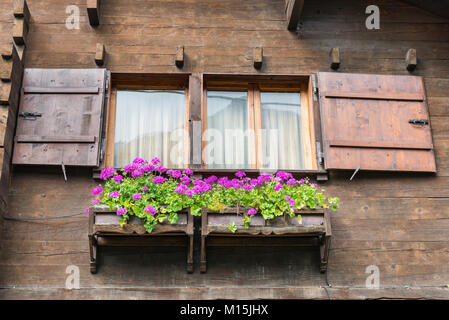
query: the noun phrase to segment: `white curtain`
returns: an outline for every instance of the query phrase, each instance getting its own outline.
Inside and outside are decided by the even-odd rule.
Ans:
[[[262,139],[263,141],[263,164],[265,169],[304,169],[303,142],[302,143],[301,122],[300,93],[286,92],[261,92]]]
[[[114,167],[119,168],[131,162],[136,157],[140,157],[150,161],[153,157],[158,157],[164,166],[171,168],[182,168],[184,164],[184,132],[185,110],[185,92],[172,90],[142,90],[138,91],[124,90],[117,90],[116,120],[114,154]]]
[[[205,136],[207,143],[206,149],[208,162],[208,168],[223,169],[228,168],[232,169],[237,168],[249,168],[248,141],[248,117],[247,92],[215,91],[208,91],[207,96],[207,128]]]

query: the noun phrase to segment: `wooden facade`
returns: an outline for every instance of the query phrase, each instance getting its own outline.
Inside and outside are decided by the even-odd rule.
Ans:
[[[247,299],[264,298],[305,299],[426,298],[449,299],[449,103],[449,18],[443,8],[428,11],[424,1],[379,0],[375,1],[328,0],[300,1],[268,0],[182,0],[146,1],[28,0],[26,13],[16,11],[18,1],[2,0],[0,6],[0,43],[3,65],[15,63],[10,79],[1,80],[0,154],[3,159],[0,192],[0,206],[3,218],[0,222],[0,299],[201,299],[232,298]],[[96,275],[89,272],[88,218],[83,210],[90,205],[90,189],[97,185],[92,168],[61,166],[11,165],[13,140],[17,115],[21,79],[18,75],[23,68],[105,68],[113,74],[192,74],[194,78],[202,74],[309,75],[321,72],[371,74],[398,76],[421,76],[431,123],[431,140],[425,140],[423,149],[434,152],[436,166],[432,168],[431,159],[422,157],[424,172],[372,172],[360,170],[350,179],[356,169],[351,166],[328,171],[328,180],[318,182],[328,195],[341,197],[341,209],[331,214],[332,236],[326,275],[319,272],[319,254],[314,247],[225,247],[208,249],[207,273],[200,273],[200,234],[194,239],[194,273],[185,273],[185,248],[166,246],[146,248],[100,247],[100,270]],[[80,290],[65,290],[66,268],[71,265],[80,267]],[[365,8],[373,3],[380,8],[380,29],[367,30]],[[378,266],[380,273],[380,289],[366,289],[367,266]],[[78,6],[80,15],[79,29],[66,28],[66,20],[70,15],[66,9],[70,5]],[[189,101],[191,118],[201,117],[201,101],[194,94]],[[291,11],[294,7],[301,8],[300,14]],[[188,92],[199,91],[194,85]]]

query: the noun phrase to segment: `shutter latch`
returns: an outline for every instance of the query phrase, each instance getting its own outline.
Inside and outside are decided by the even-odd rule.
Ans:
[[[24,120],[36,120],[37,117],[41,117],[42,115],[41,113],[33,112],[20,112],[19,115],[19,117],[22,117],[26,119]]]
[[[427,119],[410,119],[408,122],[415,125],[419,125],[424,126],[429,124],[429,120]]]

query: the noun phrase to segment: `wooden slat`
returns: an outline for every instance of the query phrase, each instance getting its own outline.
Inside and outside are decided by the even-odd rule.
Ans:
[[[26,0],[14,0],[13,3],[13,13],[15,17],[25,18],[27,22],[30,18],[30,12]]]
[[[99,93],[99,87],[82,87],[78,88],[66,87],[24,87],[23,90],[25,94],[95,94]]]
[[[22,143],[94,143],[97,137],[93,136],[46,136],[26,135],[18,135],[17,138],[17,142]]]

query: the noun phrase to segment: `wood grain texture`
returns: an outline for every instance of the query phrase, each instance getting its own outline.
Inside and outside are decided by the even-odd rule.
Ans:
[[[101,23],[94,31],[89,25],[87,13],[81,13],[79,30],[68,30],[64,25],[66,1],[32,0],[29,4],[33,19],[28,38],[25,62],[27,67],[62,68],[92,68],[93,49],[98,41],[108,47],[108,66],[113,74],[142,73],[171,74],[180,72],[173,62],[174,49],[182,42],[188,55],[182,72],[254,73],[252,48],[262,46],[264,50],[263,74],[306,74],[329,70],[329,51],[335,47],[340,48],[343,60],[338,72],[395,75],[410,75],[405,66],[405,53],[412,47],[419,53],[419,65],[412,74],[423,77],[431,123],[437,175],[391,172],[360,172],[349,182],[352,172],[333,172],[324,186],[327,195],[341,197],[341,209],[331,216],[333,241],[330,249],[328,279],[332,287],[327,288],[331,298],[352,299],[406,298],[415,299],[448,299],[448,289],[443,287],[449,283],[447,222],[449,201],[449,63],[449,25],[447,19],[401,1],[391,0],[375,1],[381,10],[381,29],[371,33],[364,25],[367,2],[344,0],[338,2],[327,0],[305,1],[301,16],[301,27],[295,32],[286,31],[285,2],[276,0],[229,0],[225,2],[198,0],[143,1],[137,0],[109,0],[102,6]],[[14,168],[9,195],[9,217],[54,217],[78,213],[79,217],[29,222],[1,220],[0,271],[1,297],[16,299],[87,299],[130,298],[203,299],[262,298],[306,298],[327,299],[325,276],[318,272],[317,250],[299,247],[209,248],[209,273],[186,275],[182,261],[186,257],[185,248],[107,248],[102,252],[103,268],[96,276],[89,275],[87,233],[87,219],[82,212],[90,203],[90,189],[98,184],[86,168],[67,168],[68,181],[64,182],[60,168]],[[0,10],[0,44],[12,41],[13,9],[11,0],[7,10]],[[80,290],[65,291],[66,267],[71,264],[79,265],[82,277]],[[377,264],[381,272],[381,289],[365,290],[366,266]],[[320,140],[320,126],[315,126],[316,140]],[[85,0],[76,0],[74,4],[85,6]],[[195,252],[195,264],[202,259]]]
[[[51,70],[35,69],[25,69],[22,98],[20,112],[36,112],[41,115],[34,120],[30,120],[25,117],[19,117],[17,126],[15,148],[13,159],[13,164],[20,164],[75,165],[97,166],[99,162],[99,143],[105,91],[105,69],[55,69]],[[26,137],[35,135],[32,139]],[[91,136],[87,139],[82,136]]]

